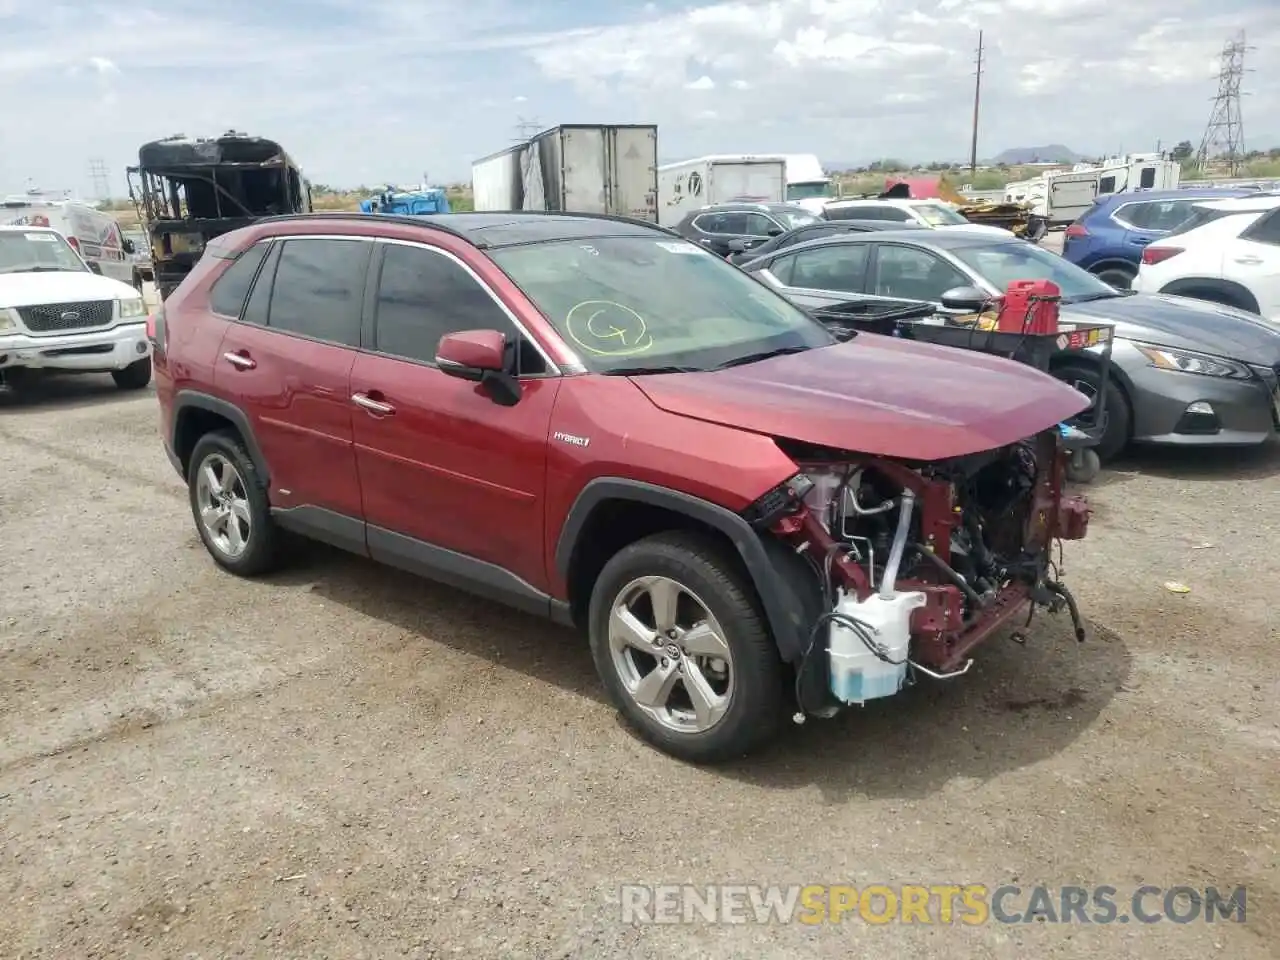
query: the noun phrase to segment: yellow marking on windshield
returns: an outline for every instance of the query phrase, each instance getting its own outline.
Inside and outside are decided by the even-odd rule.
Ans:
[[[588,300],[576,304],[567,314],[565,323],[568,334],[582,348],[598,356],[622,357],[644,353],[653,347],[654,341],[642,316],[630,308],[616,302],[604,300]]]

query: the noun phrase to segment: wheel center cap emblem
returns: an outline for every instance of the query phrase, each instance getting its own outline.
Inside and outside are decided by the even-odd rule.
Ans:
[[[675,644],[668,644],[666,648],[666,652],[668,656],[674,659],[678,658],[680,654],[680,648]]]

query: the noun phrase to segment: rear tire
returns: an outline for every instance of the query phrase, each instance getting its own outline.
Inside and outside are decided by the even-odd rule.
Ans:
[[[255,577],[272,571],[280,564],[280,533],[271,516],[265,486],[238,434],[230,430],[207,433],[197,442],[190,458],[187,477],[191,510],[198,534],[215,562],[227,571],[242,577]]]
[[[1096,453],[1101,463],[1109,462],[1122,452],[1128,444],[1132,425],[1132,411],[1124,390],[1109,375],[1105,401],[1105,410],[1107,421],[1106,431],[1097,446],[1091,449]],[[1075,387],[1091,399],[1096,398],[1101,379],[1101,372],[1096,365],[1085,362],[1072,361],[1053,368],[1051,372],[1055,377]]]
[[[673,757],[696,763],[714,763],[745,755],[766,743],[780,730],[785,713],[785,668],[751,589],[725,547],[708,537],[680,531],[649,536],[620,550],[603,568],[592,590],[588,621],[590,644],[596,668],[614,705],[641,738]],[[662,596],[671,597],[668,617],[660,611]]]
[[[152,359],[148,357],[137,361],[120,370],[112,371],[112,377],[118,388],[126,390],[137,390],[145,388],[152,381]]]

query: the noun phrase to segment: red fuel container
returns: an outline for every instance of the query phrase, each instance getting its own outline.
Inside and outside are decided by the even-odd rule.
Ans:
[[[1001,332],[1037,335],[1058,333],[1060,288],[1049,280],[1018,280],[1010,283],[1002,299],[996,327]]]

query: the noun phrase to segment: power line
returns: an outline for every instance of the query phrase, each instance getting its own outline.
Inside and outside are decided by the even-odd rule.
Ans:
[[[1213,100],[1213,107],[1196,158],[1202,170],[1211,158],[1222,156],[1226,160],[1231,177],[1237,176],[1245,154],[1245,146],[1241,106],[1243,76],[1247,71],[1244,65],[1245,52],[1256,49],[1247,45],[1244,30],[1225,44],[1220,57],[1219,88]]]
[[[89,171],[94,197],[101,200],[110,199],[110,180],[105,162],[100,158],[94,158],[89,161]]]
[[[527,119],[522,116],[517,116],[517,121],[515,127],[516,135],[514,139],[517,142],[524,142],[528,140],[542,129],[541,125],[537,119]]]
[[[976,58],[975,86],[974,93],[972,132],[970,159],[970,175],[976,173],[979,118],[979,112],[983,66],[983,31],[980,30]]]

